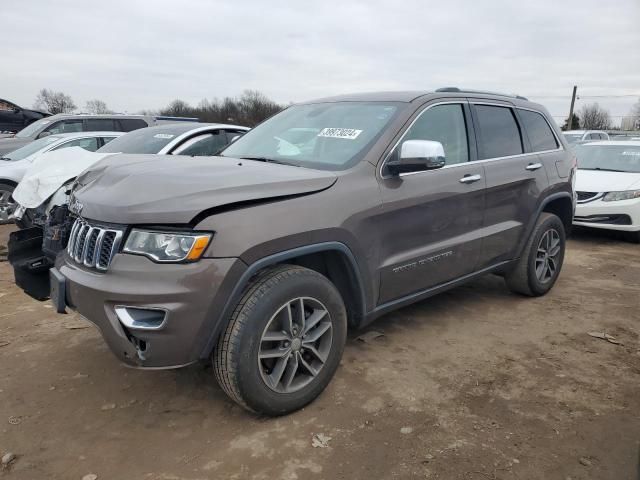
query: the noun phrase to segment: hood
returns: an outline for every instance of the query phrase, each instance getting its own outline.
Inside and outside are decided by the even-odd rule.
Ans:
[[[600,192],[623,191],[627,190],[640,189],[640,173],[620,172],[614,172],[591,170],[584,170],[578,169],[576,176],[576,191],[591,192]]]
[[[308,194],[329,188],[335,183],[337,177],[330,172],[263,162],[222,157],[193,157],[125,154],[108,157],[78,177],[78,186],[74,192],[74,203],[83,217],[106,222],[125,224],[189,224],[202,211],[243,202],[264,200],[286,196]]]
[[[0,156],[5,155],[3,154],[9,153],[25,145],[32,142],[33,140],[29,138],[23,138],[11,137],[9,138],[0,138]]]
[[[30,165],[23,178],[14,191],[13,198],[22,206],[28,208],[35,208],[39,206],[61,187],[66,183],[78,176],[83,171],[103,158],[111,154],[90,152],[79,147],[70,147],[41,154],[36,157]]]

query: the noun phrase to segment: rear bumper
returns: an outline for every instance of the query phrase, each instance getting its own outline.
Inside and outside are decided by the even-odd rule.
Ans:
[[[609,202],[603,202],[601,199],[585,203],[578,203],[575,212],[573,223],[574,225],[594,228],[633,232],[640,231],[640,199]]]
[[[221,320],[220,314],[233,287],[233,281],[238,279],[246,267],[242,261],[234,258],[206,259],[190,264],[156,264],[144,257],[119,254],[114,257],[107,273],[98,272],[77,264],[64,253],[58,257],[55,268],[64,280],[64,303],[97,326],[112,352],[125,364],[145,368],[173,368],[183,366],[199,360],[205,346]],[[135,311],[163,314],[161,323],[156,323],[154,328],[141,328],[122,314],[122,307],[128,307]]]

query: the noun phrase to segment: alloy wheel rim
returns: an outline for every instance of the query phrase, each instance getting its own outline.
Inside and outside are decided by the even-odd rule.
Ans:
[[[5,189],[0,189],[0,222],[4,222],[8,221],[10,216],[14,213],[17,206],[16,202],[13,200],[12,195],[13,192]]]
[[[331,348],[333,328],[330,315],[326,307],[317,299],[309,297],[298,297],[283,304],[270,319],[261,336],[258,354],[258,365],[263,382],[272,390],[279,393],[292,393],[301,389],[310,384],[318,375],[327,361]]]
[[[544,233],[539,242],[536,254],[535,265],[535,271],[537,279],[542,283],[547,283],[554,278],[558,270],[558,260],[561,250],[561,240],[558,231],[554,229],[549,229]]]

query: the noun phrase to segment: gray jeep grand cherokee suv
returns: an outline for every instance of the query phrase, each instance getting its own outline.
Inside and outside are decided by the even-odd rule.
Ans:
[[[519,97],[448,88],[435,91],[363,94],[334,97],[291,106],[238,139],[216,159],[137,156],[106,159],[78,178],[70,208],[77,215],[67,246],[51,271],[51,297],[60,312],[73,308],[97,326],[115,355],[129,365],[152,368],[178,367],[211,358],[219,384],[231,398],[251,411],[277,416],[301,408],[322,393],[339,365],[348,329],[361,327],[387,312],[424,299],[486,273],[502,274],[510,290],[529,296],[543,295],[552,288],[562,268],[566,233],[574,212],[575,159],[544,108]]]

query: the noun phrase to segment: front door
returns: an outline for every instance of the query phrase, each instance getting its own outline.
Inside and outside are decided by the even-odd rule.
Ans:
[[[437,103],[427,106],[416,118],[390,154],[395,155],[405,140],[429,140],[441,142],[445,153],[445,166],[440,169],[409,173],[392,176],[382,166],[380,183],[384,212],[379,216],[380,234],[380,304],[431,288],[473,272],[479,259],[482,241],[485,177],[483,166],[476,162],[475,143],[469,141],[472,137],[470,112],[466,102]]]

